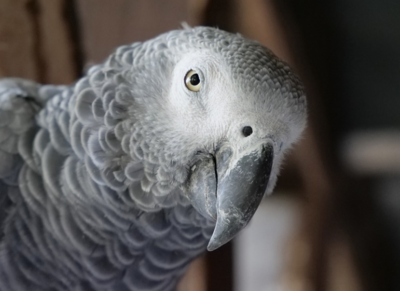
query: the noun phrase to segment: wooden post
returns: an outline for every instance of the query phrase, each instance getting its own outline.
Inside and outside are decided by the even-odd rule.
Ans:
[[[74,57],[76,45],[71,37],[70,27],[65,17],[66,6],[70,4],[64,0],[54,0],[50,1],[42,0],[2,0],[0,3],[0,74],[4,76],[25,78],[45,83],[62,84],[67,84],[73,82],[77,76],[77,66],[75,57]]]
[[[35,23],[36,18],[32,10],[32,1],[28,0],[2,0],[0,3],[0,73],[2,77],[8,76],[21,77],[36,80],[40,80],[40,75],[38,55],[38,44],[37,27]]]

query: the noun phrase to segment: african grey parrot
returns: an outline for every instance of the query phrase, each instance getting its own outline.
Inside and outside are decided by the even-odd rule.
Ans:
[[[198,27],[168,32],[148,41],[120,47],[103,64],[92,67],[86,75],[72,86],[41,85],[22,79],[0,79],[0,291],[119,290],[161,291],[173,290],[190,262],[206,250],[214,250],[232,239],[251,219],[264,194],[273,191],[284,152],[298,137],[305,126],[306,104],[303,87],[287,65],[276,58],[268,49],[239,35],[212,28]]]

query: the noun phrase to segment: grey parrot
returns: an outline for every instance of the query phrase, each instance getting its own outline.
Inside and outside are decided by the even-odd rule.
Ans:
[[[306,124],[306,100],[303,86],[287,65],[258,43],[215,28],[197,27],[168,32],[148,41],[119,47],[103,64],[93,66],[84,77],[71,86],[40,85],[31,81],[14,78],[0,79],[0,291],[83,291],[174,290],[191,261],[207,250],[214,250],[229,241],[248,224],[263,196],[273,191],[284,153],[298,138]]]

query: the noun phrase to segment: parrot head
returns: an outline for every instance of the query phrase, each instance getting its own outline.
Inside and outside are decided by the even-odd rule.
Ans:
[[[145,173],[156,172],[150,181],[156,196],[167,197],[171,189],[179,188],[181,192],[198,212],[216,225],[208,245],[208,250],[214,250],[229,241],[248,224],[265,194],[272,193],[284,153],[299,137],[306,124],[306,102],[302,85],[286,64],[278,59],[270,50],[241,36],[212,28],[198,27],[167,33],[127,53],[122,49],[117,55],[135,65],[124,73],[124,78],[129,80],[130,91],[135,103],[130,107],[133,135],[130,147],[135,157],[144,163]],[[132,55],[142,56],[132,59]],[[142,181],[142,189],[147,186]]]

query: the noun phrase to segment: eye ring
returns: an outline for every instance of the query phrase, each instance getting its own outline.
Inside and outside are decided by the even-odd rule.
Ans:
[[[201,81],[199,73],[197,71],[190,69],[185,76],[185,85],[190,91],[197,92],[201,89]]]

